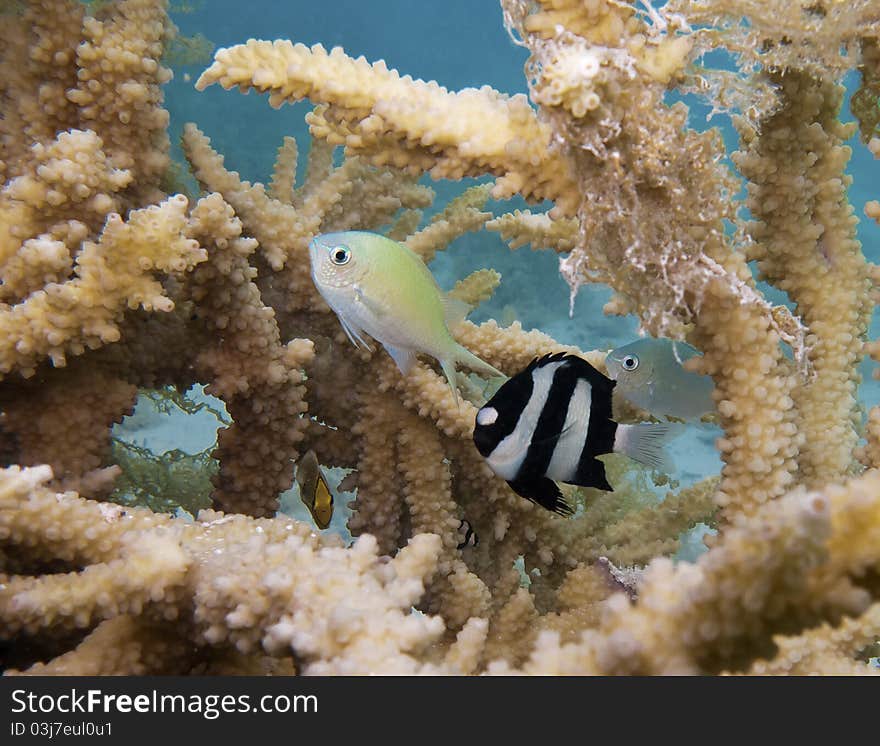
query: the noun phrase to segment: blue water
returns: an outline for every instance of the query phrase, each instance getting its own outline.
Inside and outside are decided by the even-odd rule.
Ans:
[[[407,0],[328,0],[322,3],[293,0],[286,2],[213,0],[195,5],[195,13],[171,14],[183,34],[202,33],[219,47],[241,43],[251,37],[265,39],[286,38],[307,44],[340,45],[352,56],[364,55],[370,61],[384,59],[388,65],[417,78],[434,79],[451,89],[488,84],[507,93],[527,93],[522,68],[527,55],[506,34],[497,0],[445,0],[441,3]],[[461,237],[431,266],[444,288],[477,268],[492,266],[501,272],[504,279],[494,299],[472,315],[475,322],[513,312],[526,328],[539,328],[561,341],[587,349],[615,347],[637,337],[636,319],[604,316],[601,308],[611,294],[606,287],[583,287],[569,318],[569,289],[559,276],[556,254],[522,249],[513,254],[495,233],[483,232]],[[266,96],[226,91],[215,85],[200,94],[193,86],[204,65],[176,67],[174,80],[166,87],[166,103],[171,113],[172,137],[176,142],[184,122],[193,121],[212,139],[214,147],[226,156],[226,165],[251,181],[268,181],[278,146],[285,135],[297,136],[302,154],[309,139],[303,119],[310,106],[307,102],[272,110]],[[673,447],[683,483],[717,472],[720,466],[713,447],[715,429],[693,429]],[[860,217],[866,200],[880,198],[877,175],[879,165],[854,137],[850,172],[856,179],[850,195]],[[729,148],[736,148],[737,137],[725,115],[706,123],[706,107],[696,102],[692,111],[692,127],[720,126]],[[859,233],[867,257],[875,262],[880,252],[880,227],[862,218]],[[206,448],[210,430],[200,424],[189,437],[178,428],[177,438],[192,441],[173,445],[189,452]],[[462,190],[462,183],[429,182],[437,191],[437,209]],[[871,380],[862,386],[862,398],[869,406],[880,402],[880,387]],[[520,202],[491,205],[496,215],[524,205]],[[846,79],[850,94],[855,86],[855,74]],[[867,377],[874,363],[865,363],[861,368]],[[875,317],[870,336],[880,336]],[[846,106],[843,118],[852,119]],[[174,157],[183,160],[178,148]]]

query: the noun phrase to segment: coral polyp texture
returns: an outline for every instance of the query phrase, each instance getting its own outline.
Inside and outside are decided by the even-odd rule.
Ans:
[[[877,72],[880,2],[676,0],[663,6],[614,0],[502,0],[499,21],[526,51],[527,97],[485,87],[454,91],[322,45],[255,39],[219,51],[196,85],[265,92],[272,107],[308,99],[311,141],[285,137],[266,185],[243,180],[211,142],[211,121],[185,124],[181,145],[200,194],[180,195],[162,94],[176,31],[163,1],[129,0],[88,5],[70,0],[35,0],[0,7],[0,536],[0,654],[6,674],[718,674],[870,674],[880,628],[880,409],[861,416],[858,367],[865,353],[880,357],[866,334],[880,273],[862,254],[846,169],[854,131],[880,156]],[[606,312],[636,315],[647,333],[687,340],[703,353],[688,365],[714,379],[721,474],[683,485],[612,454],[604,460],[613,492],[563,486],[575,515],[564,519],[523,500],[490,471],[472,442],[475,413],[499,383],[459,372],[456,397],[430,358],[420,358],[404,376],[384,350],[356,349],[311,282],[308,245],[317,233],[371,230],[396,239],[429,263],[465,232],[555,252],[573,296],[586,283],[602,283],[614,290]],[[125,451],[110,431],[151,391],[181,400],[195,383],[226,406],[215,446],[186,462],[185,477],[151,495],[134,446]],[[347,470],[349,540],[278,512],[300,456],[311,449],[322,466]],[[463,321],[449,330],[460,344],[510,376],[548,352],[572,351],[604,371],[604,352],[574,348],[519,324]],[[700,93],[717,111],[735,111],[739,146],[729,154],[718,130],[696,131],[684,103],[668,103],[675,90]],[[503,278],[485,266],[444,289],[473,308],[489,299]],[[439,207],[425,174],[437,179],[483,178]],[[697,559],[678,559],[683,535],[700,523],[714,528]],[[842,123],[843,76],[854,69],[860,77],[852,125]],[[488,201],[518,196],[548,207],[492,213]],[[737,69],[711,70],[704,52],[725,49]],[[880,205],[869,201],[865,214],[880,222]],[[622,406],[626,422],[644,414]]]

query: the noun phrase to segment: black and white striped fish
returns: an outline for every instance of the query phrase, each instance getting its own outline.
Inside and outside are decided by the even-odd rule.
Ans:
[[[572,509],[564,500],[555,481],[613,491],[606,477],[604,463],[595,457],[612,452],[621,453],[645,465],[665,471],[670,470],[663,448],[665,442],[678,433],[679,427],[669,424],[618,424],[612,418],[612,398],[615,382],[602,374],[582,358],[566,353],[556,353],[533,360],[529,366],[506,382],[477,414],[474,432],[475,445],[492,470],[506,481],[516,493],[558,514],[571,515]]]
[[[464,534],[463,539],[457,546],[458,549],[462,549],[466,547],[476,547],[479,543],[479,538],[470,523],[465,519],[461,519],[459,527],[459,532]]]

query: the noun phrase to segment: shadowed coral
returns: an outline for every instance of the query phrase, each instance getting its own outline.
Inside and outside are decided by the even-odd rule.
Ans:
[[[859,67],[861,82],[859,89],[853,94],[850,103],[850,108],[858,120],[860,133],[863,142],[867,143],[880,133],[880,39],[862,39],[862,61]]]
[[[221,462],[213,499],[218,506],[257,516],[273,514],[278,507],[274,496],[290,487],[293,477],[292,460],[298,457],[296,447],[309,420],[301,415],[308,410],[301,370],[314,356],[310,340],[295,339],[282,346],[273,310],[262,304],[259,291],[253,280],[257,272],[248,263],[248,256],[256,247],[256,240],[240,237],[240,223],[218,193],[202,199],[191,214],[191,230],[201,243],[211,247],[208,260],[191,275],[189,292],[195,313],[203,320],[216,342],[200,352],[194,361],[198,376],[211,382],[205,391],[224,400],[233,424],[221,431],[215,456]]]
[[[880,605],[874,604],[861,615],[844,620],[837,628],[826,623],[795,637],[778,637],[773,639],[779,651],[772,659],[755,661],[746,673],[755,675],[835,675],[839,676],[866,675],[880,675],[876,667],[868,667],[861,658],[864,650],[874,645],[880,636]]]
[[[118,214],[110,213],[98,242],[85,241],[74,267],[75,277],[60,284],[52,283],[32,293],[19,304],[0,308],[0,373],[18,372],[27,377],[33,375],[39,362],[48,356],[56,367],[64,366],[68,352],[77,355],[120,339],[119,323],[124,310],[140,306],[146,310],[171,311],[175,306],[152,272],[184,272],[205,258],[205,253],[195,241],[185,236],[187,199],[181,195],[168,199],[159,205],[132,212],[126,222]],[[114,266],[114,282],[106,282],[106,266]]]
[[[105,465],[108,461],[110,446],[110,426],[133,408],[137,392],[136,387],[103,371],[91,370],[85,365],[74,365],[67,375],[50,375],[0,393],[0,422],[5,430],[16,434],[19,462],[25,465],[49,464],[58,476],[85,475]],[[64,417],[57,416],[60,411],[66,412]]]

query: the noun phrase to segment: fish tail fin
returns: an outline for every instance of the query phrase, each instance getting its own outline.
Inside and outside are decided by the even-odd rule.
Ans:
[[[683,431],[684,426],[676,423],[651,423],[645,424],[618,425],[614,443],[614,451],[623,454],[644,465],[668,474],[674,470],[674,466],[665,449],[666,444]]]
[[[459,406],[459,401],[456,383],[456,373],[455,360],[453,359],[444,358],[439,361],[444,374],[447,379],[449,385],[455,402],[457,407]]]
[[[475,372],[487,377],[506,377],[503,373],[479,358],[461,345],[456,345],[455,356],[455,361],[467,367]]]

